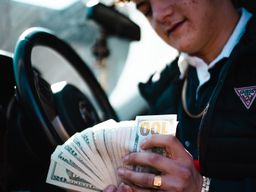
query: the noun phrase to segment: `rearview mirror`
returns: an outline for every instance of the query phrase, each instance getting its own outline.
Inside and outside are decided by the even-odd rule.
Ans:
[[[103,28],[107,34],[111,35],[115,35],[129,40],[140,40],[140,27],[132,21],[126,16],[118,11],[113,7],[109,7],[101,3],[99,3],[95,5],[87,8],[87,18],[93,20],[103,27]]]

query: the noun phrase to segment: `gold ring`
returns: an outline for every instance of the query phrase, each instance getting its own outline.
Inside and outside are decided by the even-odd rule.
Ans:
[[[153,187],[159,189],[161,187],[162,181],[161,176],[157,175],[158,176],[154,176],[153,183]]]

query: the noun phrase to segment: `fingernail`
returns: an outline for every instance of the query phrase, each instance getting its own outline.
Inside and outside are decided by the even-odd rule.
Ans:
[[[116,191],[116,187],[114,185],[110,185],[103,191],[106,192],[112,192]]]
[[[119,188],[124,188],[125,184],[124,186],[124,183],[121,183],[119,186]]]
[[[148,137],[147,137],[143,139],[140,144],[140,146],[143,150],[145,147],[145,145],[149,139]]]
[[[123,157],[123,161],[124,163],[128,161],[129,160],[129,156],[127,155]]]
[[[123,168],[119,168],[117,171],[117,172],[119,176],[123,176],[125,171],[124,170]]]

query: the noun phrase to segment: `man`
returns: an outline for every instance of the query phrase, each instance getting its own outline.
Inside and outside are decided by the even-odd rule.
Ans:
[[[255,63],[256,49],[256,22],[252,13],[245,9],[236,7],[237,3],[230,0],[134,0],[138,9],[146,16],[155,30],[164,41],[180,51],[180,56],[161,73],[160,79],[156,82],[151,79],[145,84],[139,84],[141,93],[147,101],[153,114],[177,113],[179,123],[176,137],[156,135],[142,143],[141,148],[146,149],[157,147],[163,147],[167,153],[166,157],[151,153],[131,153],[124,157],[124,163],[131,165],[140,165],[154,167],[161,173],[157,175],[147,173],[139,173],[123,168],[118,168],[118,174],[127,185],[121,184],[117,189],[113,186],[106,187],[105,192],[140,191],[181,191],[195,192],[212,191],[216,192],[221,191],[256,191],[256,157],[254,153],[256,146],[256,104],[254,100],[256,96],[256,67]],[[196,167],[198,160],[199,164],[198,170]]]

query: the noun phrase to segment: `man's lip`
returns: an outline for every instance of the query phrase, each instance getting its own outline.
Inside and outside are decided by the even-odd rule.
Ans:
[[[168,35],[170,35],[178,29],[185,21],[185,20],[186,19],[182,20],[178,22],[177,22],[174,24],[173,24],[171,28],[167,30]]]

